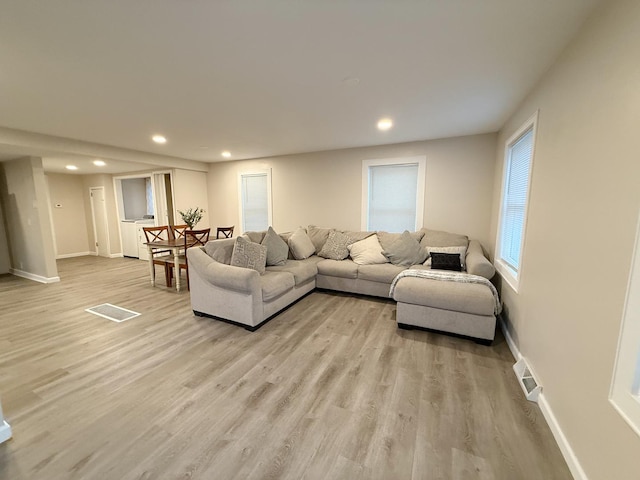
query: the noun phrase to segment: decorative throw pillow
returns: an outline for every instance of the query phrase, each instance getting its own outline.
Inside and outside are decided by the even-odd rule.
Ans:
[[[220,263],[223,263],[229,265],[231,260],[235,242],[225,242],[223,239],[224,245],[222,246],[216,244],[219,242],[212,241],[208,242],[204,247],[206,253],[213,259]]]
[[[456,271],[460,272],[462,270],[460,258],[460,254],[448,253],[442,253],[435,252],[431,253],[432,259],[431,269],[447,270]]]
[[[323,228],[317,227],[313,225],[309,225],[307,229],[307,233],[315,247],[315,252],[318,253],[320,252],[325,244],[332,229],[328,228]]]
[[[245,268],[250,268],[255,270],[262,275],[265,271],[267,252],[267,247],[244,238],[242,237],[237,237],[233,251],[230,265]]]
[[[467,247],[461,246],[450,246],[448,247],[426,247],[426,250],[429,257],[424,264],[426,266],[431,266],[431,255],[434,253],[448,253],[459,254],[461,261],[462,270],[466,270],[466,257]]]
[[[402,236],[402,233],[392,233],[384,231],[377,231],[376,233],[379,241],[383,249],[383,251],[387,251],[392,244]],[[425,231],[421,230],[416,232],[409,232],[412,238],[413,238],[419,243],[424,236],[424,232]]]
[[[295,259],[300,260],[306,259],[315,253],[315,246],[303,228],[301,227],[295,230],[293,234],[289,237],[288,244]]]
[[[248,231],[243,234],[255,243],[262,243],[263,240],[266,233],[266,231]]]
[[[409,266],[423,263],[428,255],[427,251],[421,246],[414,236],[411,235],[410,232],[405,230],[389,247],[384,250],[384,254],[392,264],[402,266]]]
[[[285,265],[288,255],[289,248],[287,244],[274,230],[270,225],[261,243],[261,244],[267,248],[266,265],[270,266]]]
[[[388,263],[388,259],[383,254],[382,248],[378,240],[376,235],[372,235],[364,239],[356,242],[348,246],[348,249],[351,257],[356,264],[363,265],[379,264]]]
[[[349,237],[343,233],[333,230],[329,234],[328,238],[318,255],[324,258],[338,260],[343,260],[347,258],[349,254],[348,245],[352,243]]]

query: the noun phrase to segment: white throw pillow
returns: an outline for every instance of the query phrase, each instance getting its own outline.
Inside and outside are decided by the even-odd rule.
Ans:
[[[289,237],[288,244],[290,249],[295,259],[300,260],[306,259],[315,253],[315,247],[312,241],[306,232],[301,226]]]
[[[380,244],[376,235],[375,234],[348,246],[351,257],[355,263],[360,265],[381,264],[387,263],[390,261],[384,255]]]

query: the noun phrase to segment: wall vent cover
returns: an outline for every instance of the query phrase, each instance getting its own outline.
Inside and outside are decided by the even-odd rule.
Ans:
[[[86,309],[85,311],[102,317],[112,321],[120,323],[125,321],[136,317],[140,315],[139,313],[106,303],[97,306]]]
[[[528,400],[537,403],[539,394],[542,390],[542,388],[534,377],[525,359],[523,357],[514,364],[513,369],[516,374],[519,383],[527,399]]]

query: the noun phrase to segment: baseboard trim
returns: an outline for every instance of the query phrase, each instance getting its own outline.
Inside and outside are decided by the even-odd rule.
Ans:
[[[549,427],[571,473],[575,480],[588,480],[587,476],[553,412],[543,392],[539,395],[537,403]],[[508,346],[512,354],[517,361],[521,359],[522,355],[514,341],[502,317],[499,317],[499,323]]]
[[[73,258],[74,257],[88,256],[93,254],[94,253],[88,251],[86,252],[81,252],[66,254],[57,255],[56,258],[57,259]]]
[[[19,277],[46,284],[60,282],[60,276],[50,277],[45,277],[28,272],[23,271],[18,269],[11,268],[9,273]]]
[[[123,253],[118,253],[114,254],[110,254],[109,257],[110,258],[123,258]]]
[[[500,314],[498,317],[498,322],[501,328],[504,337],[510,350],[516,361],[516,362],[522,358],[522,356],[511,335],[508,329],[504,320]]]
[[[2,443],[6,441],[12,437],[12,433],[11,429],[9,425],[6,421],[3,421],[0,425],[0,443]]]
[[[538,398],[538,404],[549,427],[575,480],[589,480],[577,457],[564,433],[543,393],[541,393]]]

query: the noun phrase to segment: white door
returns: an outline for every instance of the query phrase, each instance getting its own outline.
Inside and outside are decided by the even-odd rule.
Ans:
[[[156,222],[154,223],[157,225],[169,225],[169,217],[167,197],[166,193],[165,174],[163,173],[153,173],[153,189],[154,209]]]
[[[94,230],[95,250],[98,256],[109,257],[110,255],[109,249],[108,232],[104,187],[90,187],[90,194]]]

